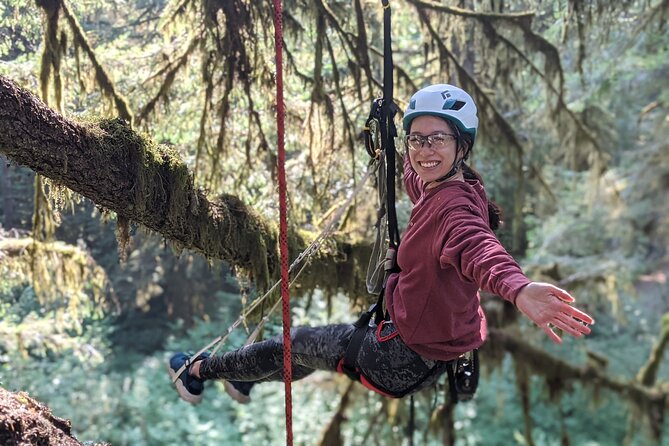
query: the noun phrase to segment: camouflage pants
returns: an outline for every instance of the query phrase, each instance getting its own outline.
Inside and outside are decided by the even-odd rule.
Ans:
[[[385,320],[380,329],[376,326],[369,326],[357,358],[356,364],[363,376],[375,386],[387,393],[396,394],[404,393],[408,389],[412,389],[412,393],[435,383],[441,374],[445,373],[448,362],[431,360],[420,356],[405,345],[392,323]],[[230,352],[203,360],[200,367],[200,376],[205,379],[222,379],[247,382],[283,381],[283,336],[277,336]],[[346,351],[347,345],[355,329],[350,323],[317,327],[298,327],[291,330],[292,348],[292,380],[298,380],[317,370],[336,371]]]

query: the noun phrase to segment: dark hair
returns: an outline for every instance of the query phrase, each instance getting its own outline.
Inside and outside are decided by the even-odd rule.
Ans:
[[[464,151],[462,166],[463,174],[465,179],[477,180],[484,186],[484,181],[479,173],[465,162],[468,158],[472,150],[473,142],[473,138],[471,134],[463,132],[457,126],[450,122],[449,125],[456,134],[458,147],[463,149]],[[498,229],[502,222],[502,210],[495,202],[488,200],[488,208],[489,226],[494,231]]]
[[[488,199],[488,210],[489,224],[490,228],[494,231],[498,229],[502,222],[502,211],[500,207],[494,202]],[[466,179],[478,180],[482,185],[484,184],[481,175],[474,169],[467,164],[463,162],[462,167],[465,180]]]

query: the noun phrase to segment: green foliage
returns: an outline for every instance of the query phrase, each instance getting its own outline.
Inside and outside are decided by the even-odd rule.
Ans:
[[[669,211],[666,198],[669,181],[667,57],[666,9],[658,2],[588,2],[542,2],[517,0],[504,2],[469,2],[482,17],[474,18],[418,6],[414,0],[393,4],[396,94],[401,105],[410,91],[433,80],[462,83],[476,92],[483,127],[471,162],[484,176],[489,194],[506,209],[507,224],[499,236],[512,252],[527,254],[522,262],[531,278],[548,280],[570,290],[597,321],[591,337],[561,346],[543,345],[550,353],[580,365],[598,357],[612,376],[632,380],[645,363],[660,332],[660,316],[668,311],[666,275]],[[175,254],[161,239],[131,227],[127,261],[121,265],[113,229],[115,218],[83,201],[72,216],[65,209],[55,237],[91,255],[109,282],[110,295],[101,300],[99,274],[87,263],[73,281],[33,282],[27,267],[8,267],[5,248],[0,253],[0,382],[11,390],[24,389],[51,406],[55,414],[71,419],[79,438],[121,445],[190,444],[278,444],[283,437],[283,385],[271,382],[256,388],[250,406],[232,404],[217,384],[208,386],[204,404],[194,408],[178,400],[165,374],[164,361],[174,350],[191,350],[222,333],[238,315],[252,291],[232,278],[229,270],[190,253]],[[65,114],[115,117],[120,111],[108,92],[113,86],[139,115],[139,128],[170,149],[166,161],[183,165],[178,190],[191,171],[212,196],[230,192],[273,222],[277,217],[274,146],[276,138],[270,7],[263,2],[124,1],[67,2],[113,84],[96,78],[96,66],[72,40],[74,30],[60,23],[66,47],[61,68]],[[358,137],[372,98],[380,93],[381,9],[375,2],[361,2],[366,36],[361,38],[354,2],[306,2],[286,1],[286,48],[287,162],[292,220],[308,229],[316,229],[323,212],[351,191],[367,162]],[[574,384],[553,400],[540,376],[530,378],[533,445],[558,445],[567,431],[571,445],[650,444],[642,423],[635,424],[631,407],[617,395]],[[527,444],[513,365],[507,358],[498,369],[486,364],[478,398],[455,409],[456,445]],[[0,3],[0,72],[36,91],[42,28],[40,10],[31,2],[10,0]],[[389,445],[403,444],[408,410],[406,404],[387,401],[356,388],[342,433],[346,444],[361,444],[365,438]],[[295,444],[312,444],[337,409],[342,381],[330,374],[315,374],[293,386]],[[14,199],[14,212],[3,202],[0,210],[5,226],[28,230],[33,191],[21,168],[1,169],[0,197]],[[352,320],[347,296],[316,292],[304,303],[294,303],[294,321],[300,325]],[[444,400],[442,390],[417,397],[418,444],[442,444],[438,434],[428,433],[429,415]],[[375,212],[369,195],[360,199],[345,228],[356,234],[369,234]],[[522,28],[517,21],[490,18],[490,12],[522,11],[536,9],[530,28]],[[230,4],[249,10],[254,19],[238,27],[225,27]],[[136,190],[138,197],[166,202],[147,179]],[[543,333],[521,322],[522,335],[533,343],[543,343]],[[44,250],[38,257],[43,271],[59,273]],[[411,205],[402,197],[398,205],[401,223],[407,221]],[[667,382],[669,369],[666,358],[658,367],[658,381]],[[225,349],[241,345],[246,333],[235,332]],[[277,320],[262,335],[278,333]]]
[[[12,60],[23,54],[34,52],[39,45],[42,31],[40,18],[33,5],[21,0],[8,0],[0,4],[0,61]]]

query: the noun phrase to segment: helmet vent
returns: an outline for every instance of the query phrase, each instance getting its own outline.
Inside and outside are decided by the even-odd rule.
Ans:
[[[463,101],[450,99],[448,100],[447,100],[443,107],[444,110],[459,110],[467,104]]]

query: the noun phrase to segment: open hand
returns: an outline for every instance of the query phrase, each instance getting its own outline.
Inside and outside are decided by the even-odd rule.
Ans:
[[[555,333],[554,329],[559,329],[576,337],[589,334],[591,331],[587,324],[594,324],[594,318],[569,304],[576,300],[567,292],[548,283],[532,282],[521,289],[516,299],[516,305],[519,310],[546,332],[551,339],[558,344],[562,343],[562,339]]]

